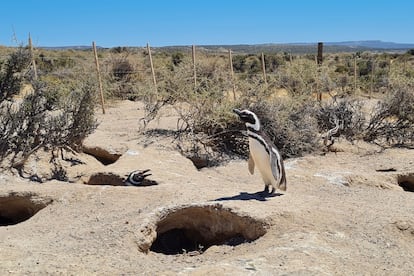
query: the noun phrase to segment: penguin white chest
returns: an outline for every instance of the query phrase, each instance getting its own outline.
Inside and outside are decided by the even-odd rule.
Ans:
[[[270,157],[264,145],[257,140],[253,138],[249,137],[249,149],[252,157],[254,161],[256,167],[260,172],[265,182],[272,181],[273,177],[271,168],[270,163]]]

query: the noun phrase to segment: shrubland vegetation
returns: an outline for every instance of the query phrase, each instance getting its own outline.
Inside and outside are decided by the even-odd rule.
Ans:
[[[96,92],[93,84],[80,78],[74,79],[67,78],[67,76],[74,77],[74,72],[65,74],[63,78],[57,77],[51,73],[60,74],[59,66],[54,67],[53,72],[50,66],[46,67],[39,63],[46,73],[40,80],[34,80],[30,65],[32,61],[32,57],[28,49],[20,47],[1,63],[0,78],[0,156],[2,161],[8,160],[10,166],[20,171],[28,157],[39,149],[50,150],[52,154],[58,150],[65,149],[80,150],[83,139],[95,129],[94,109]],[[30,86],[31,93],[21,96],[21,92],[26,86]]]
[[[249,108],[258,114],[266,130],[285,157],[293,157],[321,150],[320,135],[335,126],[336,119],[341,124],[340,135],[349,141],[362,140],[385,146],[414,146],[414,58],[412,50],[405,53],[380,53],[366,52],[325,54],[322,66],[316,65],[314,54],[292,55],[286,52],[265,54],[266,83],[262,74],[261,56],[256,54],[233,53],[234,80],[231,75],[227,52],[197,51],[195,64],[196,72],[196,83],[194,79],[194,66],[189,48],[184,48],[174,51],[153,50],[152,56],[157,84],[153,83],[146,49],[118,47],[110,49],[100,49],[99,53],[105,97],[110,100],[122,99],[144,102],[146,110],[142,132],[136,135],[151,135],[144,124],[157,117],[158,112],[165,106],[171,106],[179,116],[175,138],[177,148],[186,156],[196,159],[202,157],[210,161],[209,165],[216,165],[211,160],[222,160],[234,156],[246,156],[247,142],[243,134],[244,127],[232,112],[233,108]],[[87,50],[52,50],[36,49],[34,56],[39,78],[34,81],[31,63],[32,57],[27,48],[21,47],[17,49],[0,48],[0,139],[0,154],[2,158],[12,156],[14,166],[18,166],[34,151],[41,147],[53,150],[64,148],[81,150],[81,141],[97,127],[93,113],[98,87],[92,52]],[[34,92],[24,97],[16,97],[25,85],[33,87]],[[317,92],[323,92],[323,102],[316,101]]]

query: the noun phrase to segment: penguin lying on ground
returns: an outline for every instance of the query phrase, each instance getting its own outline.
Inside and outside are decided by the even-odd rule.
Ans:
[[[146,173],[150,171],[150,169],[145,169],[147,170],[136,170],[131,172],[128,176],[125,182],[125,185],[130,186],[148,186],[146,185],[148,184],[144,183],[144,179],[148,176],[153,175],[150,173]]]
[[[286,191],[287,186],[285,170],[282,157],[277,148],[262,130],[260,122],[256,114],[248,110],[243,110],[235,109],[233,110],[245,124],[247,128],[247,132],[249,143],[249,151],[248,168],[250,173],[253,174],[255,165],[260,172],[263,180],[265,184],[264,193],[269,193],[274,194],[276,188]],[[272,190],[268,191],[271,184]]]

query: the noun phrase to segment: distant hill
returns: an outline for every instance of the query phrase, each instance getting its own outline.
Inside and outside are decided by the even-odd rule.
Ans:
[[[262,52],[268,53],[285,52],[296,54],[300,54],[315,53],[317,50],[317,42],[313,43],[280,43],[258,44],[224,45],[197,45],[197,47],[207,51],[222,52],[227,52],[229,48],[236,53],[243,53],[254,54]],[[385,42],[377,40],[370,41],[356,41],[334,42],[324,42],[324,52],[330,53],[345,52],[367,51],[388,52],[403,52],[414,48],[414,44],[409,44],[389,42]],[[167,46],[163,47],[158,47],[155,49],[161,49],[164,51],[187,51],[191,50],[191,46]]]
[[[195,45],[200,49],[207,51],[222,52],[227,52],[229,48],[236,53],[244,53],[253,54],[263,52],[267,53],[286,52],[297,54],[315,53],[317,48],[317,42],[313,43],[280,43],[258,44],[223,45]],[[384,52],[393,51],[403,52],[414,48],[414,44],[404,43],[386,42],[378,40],[369,40],[365,41],[355,41],[333,42],[324,42],[324,52],[330,53],[343,52],[370,51]],[[185,51],[191,51],[191,45],[178,45],[175,46],[151,47],[154,49],[168,52]],[[65,50],[69,49],[80,50],[87,50],[91,49],[91,46],[64,46],[60,47],[37,47],[39,48],[57,50]],[[142,47],[128,46],[128,48],[144,48]]]
[[[317,42],[313,43],[294,43],[268,44],[246,45],[233,45],[199,46],[197,47],[202,47],[208,50],[216,50],[231,49],[236,52],[252,53],[267,52],[288,52],[298,54],[316,53],[317,49]],[[346,42],[324,42],[324,52],[334,53],[339,52],[371,51],[387,52],[388,51],[399,51],[403,52],[414,48],[414,44],[406,44],[390,42],[376,41],[348,41]]]
[[[43,46],[37,47],[37,48],[49,50],[87,50],[92,49],[92,46],[80,45],[74,45],[72,46]],[[96,46],[98,47],[96,48],[104,48],[102,47]]]
[[[378,40],[370,40],[366,41],[358,41],[336,42],[328,42],[324,44],[329,45],[345,46],[352,47],[362,47],[374,49],[382,49],[395,50],[399,49],[406,50],[414,48],[414,44],[400,43],[390,42],[386,42]]]

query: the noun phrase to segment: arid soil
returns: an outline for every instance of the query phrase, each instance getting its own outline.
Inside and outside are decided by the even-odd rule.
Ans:
[[[46,179],[51,172],[50,154],[38,153],[29,159],[23,171],[24,179],[11,172],[3,172],[0,177],[0,275],[414,275],[414,150],[396,148],[383,150],[375,146],[362,143],[351,144],[342,140],[336,143],[337,152],[286,160],[288,190],[271,197],[263,197],[258,193],[264,186],[260,176],[248,174],[246,160],[234,160],[222,166],[197,170],[191,161],[174,150],[171,138],[163,136],[143,137],[138,131],[143,111],[139,103],[125,101],[113,104],[104,115],[99,115],[99,128],[85,140],[85,153],[62,152],[61,166],[67,171],[68,181],[31,181]],[[157,184],[143,187],[119,186],[127,173],[137,169],[151,169],[150,180]],[[176,118],[166,110],[161,118],[150,123],[149,128],[172,130],[176,125]],[[94,185],[86,185],[95,174]],[[180,254],[173,254],[178,247]]]

